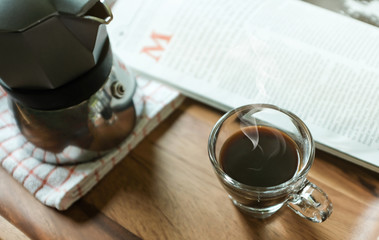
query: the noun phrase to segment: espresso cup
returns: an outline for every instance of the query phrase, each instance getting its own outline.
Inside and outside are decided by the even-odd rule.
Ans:
[[[273,105],[265,104],[251,104],[234,109],[228,112],[220,118],[211,131],[208,143],[208,154],[216,175],[235,206],[243,212],[255,218],[266,218],[278,211],[285,204],[298,215],[314,222],[322,222],[328,218],[332,212],[332,204],[326,193],[308,180],[307,175],[314,161],[315,151],[315,145],[310,131],[300,118],[288,111]]]

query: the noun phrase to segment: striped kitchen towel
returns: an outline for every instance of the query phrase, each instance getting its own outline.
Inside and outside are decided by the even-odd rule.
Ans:
[[[84,195],[93,187],[120,161],[150,132],[162,121],[180,105],[184,98],[178,91],[153,81],[138,77],[137,80],[139,92],[142,92],[141,102],[135,104],[143,107],[135,127],[132,133],[118,148],[95,161],[72,165],[56,165],[39,161],[31,156],[30,151],[30,146],[35,147],[25,139],[18,129],[10,111],[9,111],[7,102],[8,97],[4,90],[0,88],[0,162],[2,167],[14,178],[20,183],[36,198],[45,205],[57,208],[59,210],[64,210],[70,207],[73,203]]]

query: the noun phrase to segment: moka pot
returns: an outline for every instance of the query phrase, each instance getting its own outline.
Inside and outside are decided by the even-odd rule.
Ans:
[[[60,164],[83,162],[95,159],[120,145],[132,131],[136,121],[136,83],[133,75],[112,52],[105,25],[112,20],[111,10],[101,0],[40,0],[36,1],[14,0],[5,0],[4,4],[0,5],[0,85],[8,93],[11,111],[20,130],[27,140],[25,148],[32,156],[43,161]]]

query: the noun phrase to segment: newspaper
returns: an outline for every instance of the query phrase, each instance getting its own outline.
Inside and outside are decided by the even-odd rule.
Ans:
[[[113,5],[114,20],[109,27],[109,34],[115,51],[123,61],[140,73],[172,86],[180,90],[186,95],[225,111],[241,105],[253,103],[271,103],[291,111],[303,119],[312,132],[318,148],[379,173],[379,57],[379,28],[301,1],[287,0],[246,1],[242,0],[194,0],[190,1],[174,0],[122,0]]]

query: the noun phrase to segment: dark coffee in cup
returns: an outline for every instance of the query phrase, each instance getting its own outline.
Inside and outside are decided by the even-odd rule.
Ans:
[[[238,182],[255,187],[272,187],[283,183],[291,179],[297,171],[300,158],[300,152],[296,143],[285,133],[275,128],[264,126],[251,126],[242,128],[227,139],[221,148],[220,157],[220,163],[225,173]]]
[[[215,124],[210,134],[208,142],[208,154],[217,177],[226,191],[233,204],[244,213],[255,218],[267,218],[286,205],[298,215],[314,222],[324,222],[332,212],[333,206],[326,193],[308,180],[307,175],[314,161],[315,147],[311,133],[303,121],[293,113],[273,105],[265,104],[251,104],[232,109],[223,115]]]

